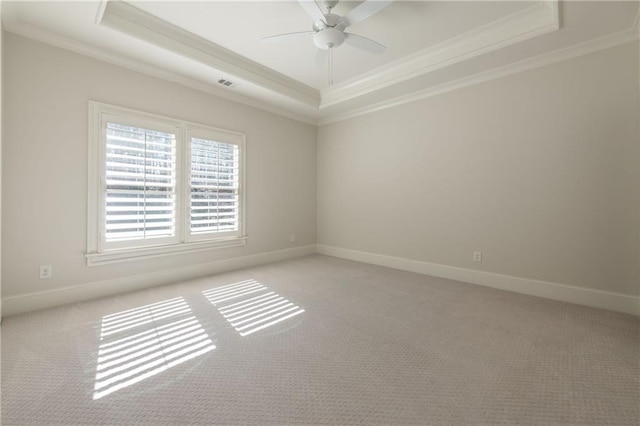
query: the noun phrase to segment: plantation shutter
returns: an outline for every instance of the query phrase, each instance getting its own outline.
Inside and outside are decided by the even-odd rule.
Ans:
[[[206,238],[206,234],[217,234],[213,237],[238,234],[239,229],[240,211],[239,176],[240,158],[238,145],[193,137],[190,139],[191,147],[190,202],[190,221],[189,228],[191,237],[200,235]]]
[[[106,159],[105,178],[106,189],[104,234],[106,243],[133,240],[145,240],[176,236],[176,134],[109,122],[106,125],[106,140],[105,155]]]

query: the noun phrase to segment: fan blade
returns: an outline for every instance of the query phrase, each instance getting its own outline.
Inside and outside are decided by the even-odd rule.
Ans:
[[[309,31],[305,32],[298,32],[281,34],[272,36],[264,37],[260,40],[265,43],[276,42],[307,38],[315,34],[313,31]]]
[[[346,15],[341,20],[346,23],[346,27],[356,24],[366,19],[375,14],[392,3],[393,0],[368,0],[353,9]]]
[[[328,62],[328,55],[329,51],[324,49],[317,49],[317,50],[316,54],[314,58],[313,65],[315,69],[322,69],[327,66]]]
[[[344,41],[352,46],[371,53],[379,54],[383,53],[386,48],[385,46],[371,39],[355,34],[349,33],[345,33],[346,39]]]
[[[315,21],[320,20],[325,21],[325,16],[320,8],[314,0],[298,0],[299,3],[309,16]]]

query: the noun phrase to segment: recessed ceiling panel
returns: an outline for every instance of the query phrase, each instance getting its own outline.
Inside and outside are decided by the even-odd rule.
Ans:
[[[297,1],[273,2],[148,2],[130,2],[140,9],[301,82],[318,89],[328,86],[327,68],[317,68],[313,65],[316,49],[311,38],[269,43],[260,42],[262,37],[285,33],[312,30],[312,20]],[[368,19],[350,27],[348,31],[376,40],[388,47],[381,56],[364,52],[345,44],[335,49],[333,60],[335,82],[346,81],[371,70],[391,63],[419,51],[527,8],[539,2],[516,1],[480,2],[456,2],[394,1],[390,6]],[[332,12],[343,16],[362,2],[340,1]]]
[[[507,67],[517,67],[525,60],[543,63],[539,58],[549,54],[556,60],[638,40],[638,1],[446,1],[396,0],[377,14],[348,28],[349,32],[376,40],[388,46],[382,55],[367,54],[345,43],[334,51],[334,84],[329,88],[327,69],[312,66],[316,50],[311,38],[269,43],[260,42],[262,37],[285,33],[312,30],[312,20],[297,1],[128,1],[124,0],[66,1],[2,1],[2,17],[5,30],[207,92],[308,122],[334,118],[379,104],[392,105],[399,99],[450,85]],[[363,2],[341,0],[332,11],[342,17]],[[231,88],[217,84],[220,79],[235,81]]]

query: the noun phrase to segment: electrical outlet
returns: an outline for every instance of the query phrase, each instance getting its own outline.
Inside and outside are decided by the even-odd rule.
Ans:
[[[296,238],[296,235],[295,234],[291,234],[290,238],[290,242],[295,242]]]
[[[473,254],[473,261],[476,262],[482,262],[482,252],[480,251],[474,251]]]
[[[52,266],[50,265],[41,265],[40,268],[40,276],[39,274],[40,279],[50,279],[52,276]]]

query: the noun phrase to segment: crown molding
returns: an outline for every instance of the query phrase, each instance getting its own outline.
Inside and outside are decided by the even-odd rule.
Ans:
[[[254,84],[312,107],[317,107],[320,99],[319,92],[315,89],[229,50],[156,17],[123,1],[109,1],[103,13],[100,24],[163,48]]]
[[[221,88],[197,79],[185,76],[179,73],[173,72],[127,56],[112,52],[66,37],[54,32],[16,20],[6,20],[4,27],[6,31],[60,48],[154,77],[171,82],[221,98],[308,124],[317,125],[317,121],[315,117],[294,113],[287,109],[240,94],[231,90]]]
[[[325,125],[357,117],[445,93],[530,70],[618,46],[639,40],[639,33],[636,28],[632,28],[609,35],[513,63],[482,72],[406,95],[400,96],[360,108],[356,108],[343,113],[334,114],[321,117],[318,121],[318,125]]]
[[[321,91],[320,109],[330,107],[384,88],[469,59],[544,34],[558,30],[560,26],[557,0],[543,0],[535,5],[470,31],[426,49],[348,81],[343,82]]]
[[[99,0],[95,20],[94,18],[94,23],[96,24],[100,24],[104,15],[109,0]]]
[[[169,23],[123,1],[113,0],[106,4],[100,24],[166,49],[214,68],[230,75],[247,81],[320,110],[456,63],[559,29],[558,0],[542,0],[528,8],[495,21],[354,79],[320,91],[305,85]]]
[[[631,28],[624,31],[459,79],[359,108],[351,108],[342,113],[332,113],[328,107],[389,86],[544,33],[556,30],[560,27],[558,0],[542,0],[533,6],[420,52],[386,67],[380,68],[360,78],[334,86],[322,94],[323,103],[319,103],[320,92],[174,26],[122,1],[114,0],[100,0],[95,20],[107,26],[128,28],[118,30],[162,47],[213,68],[226,70],[230,76],[242,78],[255,73],[254,79],[246,78],[248,82],[269,92],[273,99],[282,98],[307,107],[305,112],[291,105],[277,105],[267,100],[260,100],[248,94],[220,87],[198,78],[190,77],[111,51],[91,45],[21,21],[15,12],[15,7],[3,7],[3,21],[8,31],[68,50],[185,86],[212,95],[312,125],[323,125],[356,117],[473,85],[633,41],[638,40],[640,32],[640,9],[636,15]],[[325,103],[328,92],[336,98],[330,103]]]

